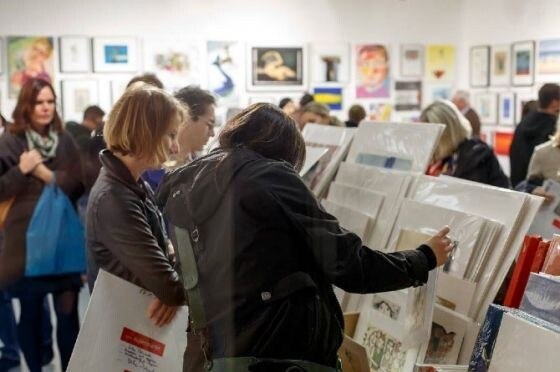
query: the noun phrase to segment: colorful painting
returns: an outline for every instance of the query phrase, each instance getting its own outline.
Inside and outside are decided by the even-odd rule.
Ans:
[[[360,340],[366,351],[369,358],[371,371],[402,371],[405,365],[406,359],[406,350],[402,350],[402,344],[400,342],[384,332],[372,326],[369,326],[366,331],[362,340]]]
[[[356,98],[389,98],[391,93],[390,62],[388,49],[385,45],[377,44],[356,45]]]
[[[128,63],[128,49],[127,45],[104,45],[104,51],[105,63],[112,64],[124,64]]]
[[[494,151],[496,155],[509,156],[509,153],[514,133],[512,132],[496,131],[494,134],[494,139],[493,143],[494,147]]]
[[[137,40],[133,37],[98,37],[93,39],[94,63],[94,72],[133,72],[137,71],[138,64],[137,47]]]
[[[498,119],[499,124],[513,126],[515,123],[515,102],[516,102],[514,93],[501,93],[499,96],[499,121]]]
[[[390,121],[392,116],[393,107],[390,103],[380,102],[374,102],[369,104],[369,109],[368,120],[377,121]]]
[[[560,39],[553,39],[551,40],[543,40],[539,42],[539,49],[538,70],[539,74],[548,75],[560,75]]]
[[[426,63],[425,76],[428,82],[452,82],[455,80],[456,58],[456,48],[452,45],[428,45],[426,48]]]
[[[250,47],[251,59],[249,89],[265,90],[273,88],[276,89],[283,88],[283,90],[302,88],[304,85],[304,47]]]
[[[314,98],[316,102],[322,103],[327,105],[331,110],[342,110],[343,97],[342,88],[331,88],[325,87],[327,88],[314,88],[313,93]]]
[[[349,45],[345,44],[314,44],[311,49],[312,56],[311,57],[313,69],[312,74],[314,83],[337,83],[346,82],[349,80],[350,52]]]
[[[21,87],[29,80],[33,78],[39,78],[52,83],[54,74],[54,68],[53,37],[7,37],[8,58],[9,90],[9,98],[17,98]]]
[[[513,60],[512,65],[513,72],[512,83],[517,86],[524,86],[532,85],[534,82],[534,42],[530,41],[528,42],[522,42],[514,43],[512,49]]]
[[[242,74],[243,70],[243,46],[240,42],[220,41],[209,41],[207,44],[207,58],[208,80],[208,86],[210,91],[220,98],[220,102],[234,105],[238,104],[239,99],[240,85],[243,80]]]

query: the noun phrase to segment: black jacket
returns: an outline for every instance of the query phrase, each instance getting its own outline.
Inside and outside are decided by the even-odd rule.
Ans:
[[[531,157],[535,147],[549,140],[551,135],[555,134],[557,117],[547,113],[538,111],[527,114],[519,124],[516,129],[510,150],[511,178],[512,185],[515,186],[526,178]]]
[[[467,139],[461,143],[456,153],[456,163],[452,176],[486,184],[504,188],[510,188],[509,180],[503,171],[492,149],[485,143],[478,139]]]
[[[91,191],[88,203],[86,236],[88,259],[88,274],[91,289],[100,268],[150,291],[166,305],[182,305],[185,301],[184,290],[179,275],[174,269],[167,254],[167,236],[163,227],[163,222],[149,189],[142,181],[136,182],[124,164],[108,150],[103,150],[100,156],[103,167],[97,180]]]
[[[332,291],[332,284],[350,292],[363,293],[395,290],[424,283],[430,270],[435,267],[435,256],[429,247],[423,245],[419,250],[385,254],[364,247],[356,235],[341,228],[334,217],[326,213],[290,164],[265,158],[248,149],[238,148],[226,151],[218,149],[166,176],[159,189],[157,198],[170,224],[192,230],[196,226],[200,237],[194,247],[199,271],[199,283],[207,319],[211,329],[214,358],[226,356],[248,356],[307,360],[331,366],[335,365],[337,351],[341,343],[343,323],[341,310]],[[287,288],[281,282],[299,276],[301,280],[293,280]]]

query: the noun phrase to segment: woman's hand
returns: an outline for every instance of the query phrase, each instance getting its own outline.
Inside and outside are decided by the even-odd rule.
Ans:
[[[53,172],[42,163],[40,163],[40,164],[36,166],[34,170],[32,171],[32,175],[37,178],[44,182],[45,184],[49,184],[52,183],[53,179]]]
[[[555,194],[548,192],[544,187],[540,186],[541,187],[537,187],[533,190],[532,194],[543,197],[545,199],[545,203],[549,203],[553,201],[555,196]]]
[[[42,164],[43,159],[40,154],[37,150],[33,150],[29,151],[26,151],[21,154],[18,166],[22,174],[26,175],[34,171],[38,165]]]
[[[161,327],[170,324],[174,318],[179,307],[173,306],[168,306],[164,304],[157,298],[150,303],[147,310],[146,315],[152,322],[155,326]]]
[[[428,245],[431,248],[435,256],[436,256],[437,266],[438,267],[444,264],[448,258],[449,253],[453,250],[453,243],[451,239],[447,235],[450,231],[450,227],[446,226],[424,244]]]

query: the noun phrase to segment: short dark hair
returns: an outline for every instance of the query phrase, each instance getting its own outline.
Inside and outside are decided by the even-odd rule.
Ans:
[[[366,116],[366,112],[363,106],[358,104],[356,104],[351,106],[348,112],[348,116],[350,121],[356,123],[358,123],[362,121]]]
[[[194,85],[190,85],[181,89],[174,94],[177,99],[188,107],[190,117],[194,120],[197,120],[198,118],[206,113],[208,106],[215,105],[216,103],[216,99],[209,91],[201,89],[199,86]]]
[[[131,79],[127,85],[127,89],[128,88],[135,83],[139,82],[143,82],[147,84],[151,85],[160,89],[164,89],[164,86],[160,79],[153,73],[144,73],[144,74],[136,76]]]
[[[537,101],[535,100],[531,100],[522,104],[522,109],[521,118],[523,118],[529,113],[538,111],[539,105]]]
[[[289,103],[294,101],[291,98],[287,97],[281,99],[278,106],[282,109]]]
[[[247,108],[228,121],[219,136],[220,148],[228,149],[240,146],[244,146],[267,158],[285,161],[293,165],[298,172],[304,164],[306,151],[304,140],[298,129],[296,122],[276,106],[266,103],[256,103]]]
[[[542,86],[539,91],[538,94],[539,107],[542,109],[548,108],[552,102],[556,100],[560,100],[560,85],[553,83],[547,83]]]
[[[84,111],[83,117],[83,121],[89,118],[104,117],[105,113],[99,106],[95,105],[87,107]]]
[[[309,103],[314,101],[314,96],[311,94],[306,92],[300,99],[299,104],[300,107],[303,107]]]

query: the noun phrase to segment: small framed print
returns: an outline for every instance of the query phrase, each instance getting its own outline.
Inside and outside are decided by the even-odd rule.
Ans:
[[[471,87],[487,87],[489,83],[490,50],[490,46],[476,46],[471,48],[470,53],[470,83]]]
[[[65,122],[72,121],[81,122],[83,117],[83,113],[86,108],[91,105],[99,105],[99,97],[98,82],[95,80],[79,80],[62,80],[62,101],[63,117]]]
[[[492,46],[491,49],[490,74],[490,85],[495,86],[509,86],[511,83],[511,45],[499,45],[497,46]]]
[[[493,125],[497,124],[497,95],[494,93],[479,93],[474,96],[474,105],[475,109],[479,115],[482,124],[486,124]]]
[[[137,72],[138,66],[137,39],[134,37],[97,37],[93,39],[94,59],[94,72]]]
[[[271,45],[269,46],[248,46],[249,56],[248,60],[247,89],[252,91],[263,90],[273,91],[280,90],[301,90],[306,88],[307,71],[306,68],[306,47],[303,45]]]
[[[311,45],[311,53],[312,79],[314,83],[327,84],[338,84],[348,82],[350,73],[350,46],[344,43],[336,44],[327,44],[320,43]]]
[[[534,84],[535,66],[535,41],[526,41],[524,42],[518,42],[513,44],[512,49],[512,84],[515,86],[530,86]]]
[[[503,125],[514,126],[516,118],[515,119],[516,111],[515,106],[516,102],[515,97],[515,93],[511,92],[505,93],[500,93],[498,103],[498,124]]]
[[[70,36],[59,37],[60,69],[61,73],[86,73],[91,71],[92,56],[91,53],[91,39],[88,37]]]
[[[406,44],[401,46],[400,67],[401,77],[420,78],[422,77],[424,70],[423,61],[424,63],[424,46],[417,44]]]

